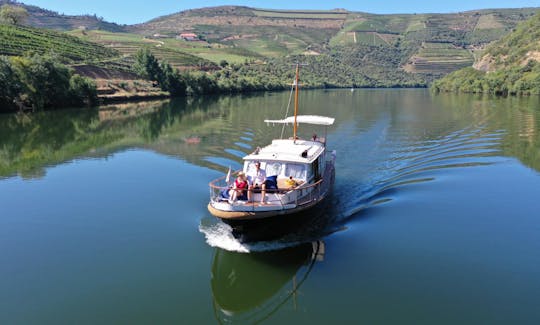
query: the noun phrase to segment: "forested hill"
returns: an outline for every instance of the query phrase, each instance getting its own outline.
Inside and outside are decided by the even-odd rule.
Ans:
[[[528,20],[518,25],[515,30],[498,41],[490,45],[475,63],[474,66],[451,73],[441,80],[437,81],[433,86],[436,91],[444,91],[484,93],[505,94],[540,94],[540,12]]]

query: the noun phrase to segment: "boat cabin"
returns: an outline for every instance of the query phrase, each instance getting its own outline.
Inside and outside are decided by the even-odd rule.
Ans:
[[[298,185],[316,182],[323,176],[325,160],[323,154],[325,150],[324,144],[319,141],[313,140],[287,140],[279,139],[273,140],[271,144],[263,148],[259,148],[251,154],[244,157],[244,165],[243,170],[246,174],[250,183],[251,181],[251,175],[255,175],[255,163],[260,161],[261,169],[265,170],[267,178],[267,188],[272,188],[272,184],[278,189],[282,189],[291,188],[291,179]]]

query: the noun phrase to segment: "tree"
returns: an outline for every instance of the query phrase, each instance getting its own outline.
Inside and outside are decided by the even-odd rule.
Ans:
[[[140,48],[135,55],[135,62],[133,67],[136,73],[140,76],[149,80],[158,81],[160,76],[160,67],[158,61],[148,48]]]
[[[36,55],[21,57],[16,57],[12,59],[14,69],[21,84],[21,100],[31,105],[35,109],[42,109],[46,107],[61,107],[71,104],[70,81],[73,72],[67,67],[59,62],[55,57],[48,55],[42,56],[35,54]]]
[[[19,25],[23,24],[28,17],[28,12],[24,7],[5,4],[0,9],[0,22],[7,23],[5,24]]]
[[[91,79],[81,76],[77,74],[73,74],[70,79],[69,83],[70,101],[72,105],[79,106],[83,105],[92,106],[96,104],[98,99],[97,94],[97,88],[95,83]]]
[[[14,108],[14,101],[17,97],[19,93],[20,89],[18,79],[15,72],[12,67],[11,63],[8,58],[4,56],[0,56],[0,111],[6,111],[10,109]]]
[[[186,96],[186,83],[180,74],[177,69],[173,69],[170,64],[166,63],[161,63],[160,66],[161,71],[160,75],[161,75],[159,80],[161,88],[166,91],[169,91],[172,96]]]

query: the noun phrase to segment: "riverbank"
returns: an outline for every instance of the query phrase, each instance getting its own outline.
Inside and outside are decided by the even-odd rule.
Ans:
[[[113,103],[162,99],[171,97],[170,93],[162,90],[157,86],[156,86],[150,81],[140,79],[134,80],[112,79],[113,80],[103,79],[96,79],[97,92],[99,105],[103,105]]]

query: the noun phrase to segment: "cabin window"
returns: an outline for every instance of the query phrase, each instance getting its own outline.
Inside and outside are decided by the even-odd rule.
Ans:
[[[286,165],[285,174],[285,176],[289,177],[290,176],[297,179],[306,179],[306,170],[305,165],[299,164],[290,164],[290,163]]]
[[[254,174],[256,169],[255,165],[255,161],[246,161],[245,164],[244,172],[248,175],[250,175]],[[261,162],[261,168],[264,169],[265,167],[265,166],[264,162]]]
[[[282,168],[282,164],[278,162],[268,162],[260,161],[261,165],[261,169],[265,170],[267,176],[271,176],[278,175],[281,173]],[[246,161],[245,164],[244,172],[248,175],[250,175],[254,174],[256,169],[255,165],[255,161]]]
[[[274,162],[272,163],[268,163],[267,162],[265,171],[267,176],[269,176],[280,175],[282,168],[282,164],[278,162]]]

